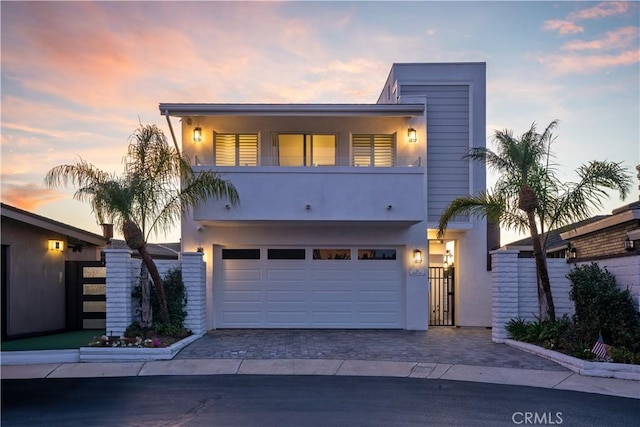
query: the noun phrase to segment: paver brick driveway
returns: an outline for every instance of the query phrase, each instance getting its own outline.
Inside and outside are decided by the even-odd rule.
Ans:
[[[389,361],[408,361],[413,362],[470,365],[526,369],[565,370],[562,366],[542,358],[502,344],[491,342],[491,331],[483,328],[432,327],[427,331],[383,330],[264,329],[235,329],[210,331],[204,336],[181,351],[175,359],[325,359]]]

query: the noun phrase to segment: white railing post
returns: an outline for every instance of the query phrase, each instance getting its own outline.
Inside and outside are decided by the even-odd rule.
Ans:
[[[132,309],[131,296],[133,277],[131,262],[131,257],[132,251],[123,249],[105,249],[106,283],[106,333],[109,335],[121,336],[132,321]]]
[[[508,338],[505,326],[508,321],[518,316],[518,250],[507,250],[499,249],[491,252],[492,260],[492,339],[493,342],[501,343]]]
[[[187,294],[187,304],[186,306],[187,316],[184,323],[184,327],[190,330],[195,334],[202,334],[206,332],[206,266],[204,261],[202,252],[182,252],[182,275]]]

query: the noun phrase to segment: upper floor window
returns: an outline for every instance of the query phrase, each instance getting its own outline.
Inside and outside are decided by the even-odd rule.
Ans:
[[[309,134],[281,133],[274,136],[273,146],[274,150],[274,156],[279,166],[335,166],[336,162],[336,136],[331,134]]]
[[[214,138],[214,154],[216,166],[258,166],[258,134],[229,134],[215,133]]]
[[[359,166],[391,167],[395,165],[395,135],[391,134],[354,134],[352,137],[352,166]]]

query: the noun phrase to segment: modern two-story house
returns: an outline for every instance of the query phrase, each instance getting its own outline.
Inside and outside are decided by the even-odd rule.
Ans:
[[[439,241],[435,232],[441,211],[453,198],[485,189],[485,169],[463,158],[471,146],[485,146],[485,63],[436,63],[432,64],[394,64],[376,104],[187,104],[161,103],[159,107],[172,129],[176,117],[181,120],[181,148],[196,170],[216,170],[233,183],[240,194],[240,204],[234,207],[224,200],[210,200],[182,217],[182,250],[204,252],[207,269],[208,328],[386,328],[424,330],[433,325],[488,326],[491,322],[491,288],[487,262],[487,222],[470,218],[450,225],[447,235]]]

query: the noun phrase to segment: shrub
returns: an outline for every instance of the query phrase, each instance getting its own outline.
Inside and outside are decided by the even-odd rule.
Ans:
[[[593,263],[589,265],[575,266],[566,277],[572,282],[570,293],[570,297],[575,306],[574,323],[578,326],[583,346],[591,347],[601,333],[604,341],[611,346],[625,348],[634,353],[640,352],[640,316],[635,310],[629,290],[623,291],[616,287],[615,276],[605,269],[601,269],[597,264]]]
[[[187,301],[186,289],[182,279],[181,269],[177,268],[169,270],[163,280],[166,296],[170,321],[169,325],[163,325],[159,323],[154,323],[154,329],[158,330],[163,327],[167,330],[174,329],[178,331],[182,330],[187,313],[185,309]],[[160,308],[155,287],[151,288],[151,306],[154,313],[160,313]],[[175,334],[166,334],[170,336]]]

